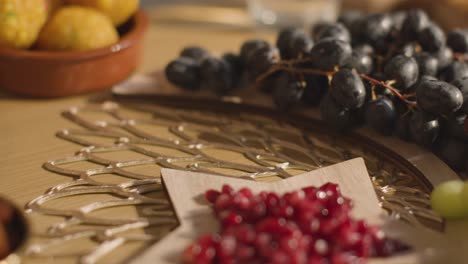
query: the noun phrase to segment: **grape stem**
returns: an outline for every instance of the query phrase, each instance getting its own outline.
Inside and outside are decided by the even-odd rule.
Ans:
[[[408,100],[406,96],[402,95],[399,91],[387,83],[382,81],[380,81],[370,77],[370,76],[363,74],[359,74],[360,77],[368,81],[372,84],[375,85],[379,85],[389,90],[389,91],[411,107],[414,107],[418,104],[414,101]]]
[[[292,67],[293,64],[305,62],[310,62],[310,59],[299,59],[295,60],[282,61],[278,63],[273,65],[269,70],[259,76],[256,80],[256,84],[260,83],[272,74],[278,71],[285,71],[293,73],[306,74],[311,74],[322,75],[330,77],[337,71],[326,71],[315,69],[306,69],[302,68]],[[392,82],[386,82],[377,80],[367,75],[358,73],[361,78],[366,80],[373,85],[378,85],[383,87],[389,90],[392,94],[396,96],[411,107],[417,106],[417,102],[406,99],[409,97],[411,97],[414,95],[402,95],[398,90],[391,86]]]
[[[462,53],[454,53],[453,56],[456,60],[461,61],[468,61],[468,56],[466,54]]]
[[[261,82],[272,74],[276,72],[281,70],[294,73],[307,74],[313,74],[329,76],[329,75],[333,75],[335,73],[332,71],[324,71],[316,69],[312,69],[294,68],[290,67],[289,68],[290,64],[280,63],[272,66],[269,70],[262,74],[256,79],[256,83],[260,83]]]

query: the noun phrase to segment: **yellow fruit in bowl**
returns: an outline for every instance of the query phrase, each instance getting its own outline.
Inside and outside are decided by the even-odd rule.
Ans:
[[[48,0],[47,3],[48,11],[48,15],[50,16],[58,10],[63,4],[63,0]]]
[[[139,4],[139,0],[64,0],[68,4],[86,6],[95,8],[99,10],[111,18],[112,22],[117,26],[125,22],[135,13],[138,8]]]
[[[0,0],[0,46],[25,49],[33,45],[42,27],[46,21],[48,14],[48,0]]]
[[[109,18],[100,12],[92,8],[77,6],[65,6],[57,11],[50,19],[43,28],[38,38],[37,45],[39,49],[49,50],[70,51],[75,51],[95,49],[111,45],[117,42],[119,37],[117,32]]]

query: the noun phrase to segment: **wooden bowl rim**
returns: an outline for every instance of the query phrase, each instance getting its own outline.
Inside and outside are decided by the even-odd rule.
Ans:
[[[149,23],[149,19],[145,12],[139,9],[133,16],[134,24],[130,31],[123,35],[118,42],[110,46],[86,51],[49,51],[27,50],[23,50],[1,47],[0,50],[0,59],[21,60],[55,61],[70,62],[92,60],[100,57],[109,56],[115,53],[125,50],[139,42]]]

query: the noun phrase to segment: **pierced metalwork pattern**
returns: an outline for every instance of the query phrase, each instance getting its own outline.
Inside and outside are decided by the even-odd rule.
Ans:
[[[32,244],[27,251],[27,256],[46,257],[75,256],[83,263],[96,263],[121,246],[136,242],[142,243],[155,242],[176,226],[177,222],[162,188],[159,176],[162,167],[211,173],[225,176],[268,181],[284,178],[356,157],[364,157],[382,206],[392,216],[416,225],[434,226],[442,222],[429,208],[429,186],[413,171],[388,155],[345,136],[338,136],[321,129],[313,130],[299,127],[290,123],[251,113],[217,113],[205,111],[183,110],[163,106],[143,104],[127,104],[121,106],[112,102],[69,109],[62,114],[80,128],[58,131],[58,137],[83,146],[76,154],[65,158],[46,162],[43,168],[58,174],[72,177],[70,181],[55,186],[43,195],[27,204],[27,212],[37,215],[59,216],[62,220],[50,225],[43,235],[46,239]],[[92,199],[80,205],[70,202],[71,208],[49,205],[51,201],[106,193],[111,198],[101,199]],[[85,250],[53,252],[56,246],[75,242],[81,239],[93,241],[94,245]],[[111,217],[95,213],[115,207],[136,207],[137,215],[133,218],[120,214]]]

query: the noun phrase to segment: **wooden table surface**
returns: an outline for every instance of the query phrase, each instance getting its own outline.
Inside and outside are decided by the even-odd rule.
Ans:
[[[2,129],[0,133],[0,195],[8,197],[20,208],[32,199],[42,194],[52,186],[67,181],[64,177],[44,170],[41,166],[45,161],[69,156],[76,152],[81,147],[55,137],[56,132],[64,128],[72,128],[74,125],[59,115],[62,111],[74,106],[84,105],[89,101],[106,94],[106,92],[56,99],[28,99],[16,97],[5,93],[0,93],[0,122]],[[213,26],[165,24],[153,21],[146,35],[141,65],[136,72],[150,72],[163,68],[169,60],[175,57],[184,46],[196,44],[207,48],[216,53],[238,50],[242,42],[250,38],[260,37],[272,41],[276,35],[272,32]],[[448,227],[454,235],[460,232],[468,236],[468,223],[452,223]],[[45,259],[36,260],[27,260],[27,263],[76,263],[74,259],[62,260]],[[31,223],[33,232],[41,230],[47,221],[36,220]],[[105,263],[114,263],[118,261],[119,253],[112,258],[106,259]],[[468,239],[458,238],[468,247]],[[152,13],[151,17],[157,17],[157,10]],[[468,258],[466,250],[464,259]],[[464,263],[462,262],[448,262],[452,263]]]

